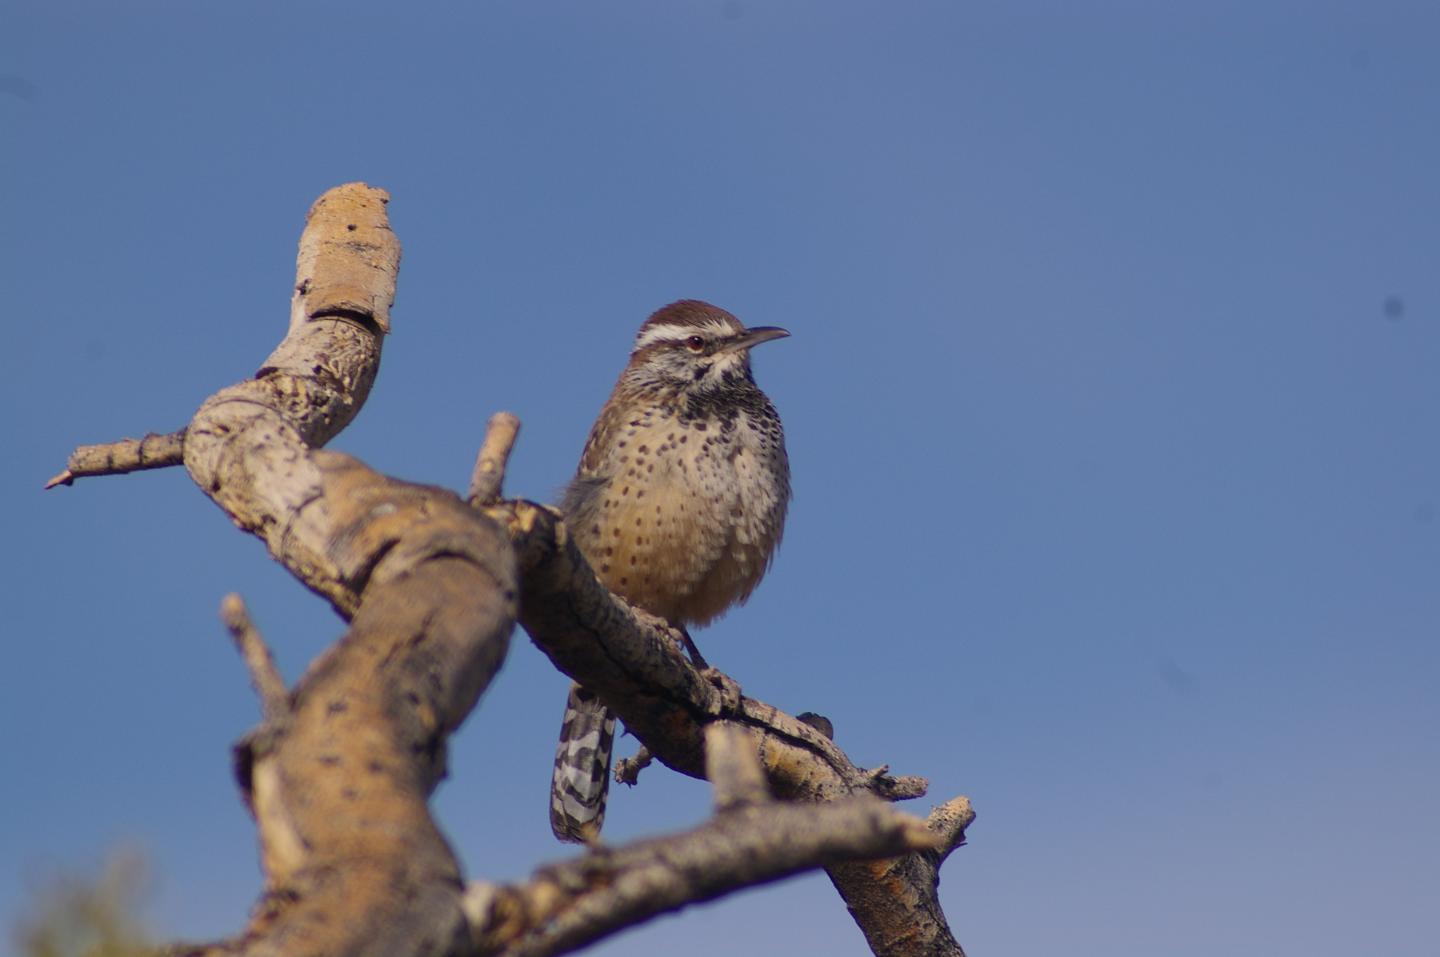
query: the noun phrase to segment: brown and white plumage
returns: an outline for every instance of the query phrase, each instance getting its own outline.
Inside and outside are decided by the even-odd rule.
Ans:
[[[788,461],[779,416],[750,373],[749,348],[789,333],[775,328],[746,329],[732,314],[706,303],[687,299],[662,308],[641,325],[628,363],[590,433],[575,477],[561,502],[571,534],[603,583],[618,596],[680,627],[709,622],[749,597],[769,566],[781,538],[790,494]],[[593,840],[603,819],[614,720],[602,703],[573,686],[557,751],[551,806],[552,830],[564,840]]]

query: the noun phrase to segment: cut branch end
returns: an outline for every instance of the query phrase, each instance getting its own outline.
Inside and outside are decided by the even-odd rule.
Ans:
[[[936,852],[936,864],[937,868],[952,851],[965,844],[965,832],[976,816],[968,797],[962,795],[932,809],[925,823],[927,828],[937,839]]]
[[[506,467],[520,428],[520,420],[513,413],[501,411],[491,417],[472,474],[469,490],[469,503],[476,508],[495,504],[500,500]]]

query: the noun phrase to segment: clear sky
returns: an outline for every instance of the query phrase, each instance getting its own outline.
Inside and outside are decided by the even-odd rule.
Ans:
[[[0,716],[0,920],[23,911],[29,885],[57,868],[90,871],[111,847],[138,843],[157,871],[148,915],[157,934],[203,938],[236,930],[260,886],[253,832],[230,775],[229,745],[258,720],[244,671],[215,617],[223,593],[243,592],[292,681],[343,626],[173,469],[40,492],[73,445],[177,428],[213,390],[252,373],[284,332],[296,242],[307,206],[328,186],[359,179],[388,189],[405,259],[383,367],[368,406],[334,445],[397,477],[462,488],[489,413],[510,408],[525,422],[507,490],[545,500],[567,479],[640,321],[666,301],[698,296],[794,336],[756,351],[756,375],[786,419],[796,495],[779,561],[750,604],[696,637],[707,656],[763,701],[829,715],[855,761],[929,777],[934,802],[968,793],[980,817],[943,872],[942,896],[956,934],[973,955],[1433,955],[1440,850],[1440,208],[1440,6],[1416,2],[1009,3],[663,2],[219,4],[5,0],[0,7],[0,491],[6,504]],[[498,680],[457,739],[435,810],[471,876],[507,879],[569,852],[549,838],[545,793],[566,682],[520,634]],[[822,875],[689,910],[596,948],[595,954],[862,954],[864,943]],[[707,788],[658,767],[613,801],[607,832],[616,841],[693,824],[708,812]]]

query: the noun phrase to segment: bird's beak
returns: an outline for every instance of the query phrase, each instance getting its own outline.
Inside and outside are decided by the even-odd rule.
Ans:
[[[764,342],[790,336],[788,330],[778,327],[753,327],[726,342],[722,351],[742,351]]]

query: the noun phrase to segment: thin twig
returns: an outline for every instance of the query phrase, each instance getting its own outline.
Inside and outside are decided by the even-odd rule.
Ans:
[[[908,775],[902,775],[893,777],[886,776],[875,781],[874,785],[876,793],[888,800],[897,801],[910,800],[925,796],[928,790],[928,780],[922,776]]]
[[[491,417],[473,470],[469,488],[469,503],[476,508],[494,504],[500,500],[506,466],[520,427],[520,420],[513,413],[501,411]]]
[[[278,719],[288,714],[290,709],[287,690],[269,649],[250,618],[243,599],[237,594],[226,595],[221,604],[221,617],[242,656],[261,704],[262,714],[267,721]]]
[[[49,480],[44,487],[48,489],[61,485],[70,485],[78,478],[117,474],[180,465],[183,461],[185,429],[165,434],[150,433],[140,439],[124,439],[109,443],[77,447],[69,456],[66,469]]]

